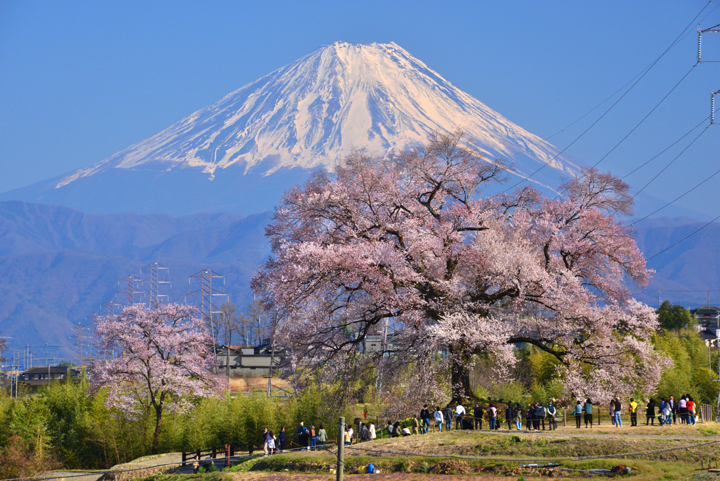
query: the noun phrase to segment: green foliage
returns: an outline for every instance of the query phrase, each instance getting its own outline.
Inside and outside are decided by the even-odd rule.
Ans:
[[[529,399],[524,387],[519,381],[512,381],[508,383],[498,383],[493,385],[492,390],[492,397],[495,399],[501,399],[501,398],[510,402],[517,403],[526,404]]]
[[[676,397],[682,394],[690,394],[699,403],[714,403],[717,397],[717,383],[713,383],[712,379],[717,379],[717,373],[707,368],[707,348],[698,334],[692,330],[686,329],[678,331],[665,331],[655,336],[655,348],[672,358],[674,365],[663,373],[658,387],[657,394],[660,398],[667,398],[671,395]]]
[[[105,392],[101,390],[89,396],[85,381],[78,383],[57,383],[45,388],[37,395],[14,399],[0,393],[0,446],[7,446],[12,438],[16,452],[23,452],[38,458],[49,457],[59,460],[66,468],[107,468],[151,453],[154,421],[152,413],[139,419],[129,420],[107,408],[105,404]],[[307,393],[297,398],[269,399],[260,394],[199,400],[188,413],[169,413],[164,417],[160,437],[160,451],[165,452],[188,451],[227,444],[255,444],[257,450],[262,444],[262,434],[265,426],[277,434],[283,425],[286,429],[287,441],[294,441],[296,428],[301,420],[308,426],[324,424],[332,438],[335,424],[330,418],[322,418],[322,391],[309,389]]]
[[[668,301],[664,301],[656,312],[658,315],[658,320],[662,329],[669,330],[677,330],[687,328],[694,328],[696,321],[691,315],[689,311],[680,305],[671,305]]]

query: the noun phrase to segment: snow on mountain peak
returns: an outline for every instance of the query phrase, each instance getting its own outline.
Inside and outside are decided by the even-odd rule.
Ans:
[[[375,154],[397,151],[425,141],[432,131],[451,132],[460,129],[466,132],[471,143],[491,158],[516,156],[519,152],[531,161],[516,165],[518,175],[525,176],[544,162],[568,174],[575,173],[578,168],[564,160],[556,159],[557,149],[538,137],[525,131],[453,85],[395,43],[350,44],[336,41],[231,93],[215,103],[179,121],[157,134],[89,167],[73,172],[57,181],[56,189],[82,178],[111,168],[136,169],[145,164],[159,165],[163,171],[190,167],[202,169],[211,179],[229,166],[236,165],[247,171],[257,167],[267,175],[283,168],[299,167],[308,168],[323,167],[332,170],[335,164],[355,148],[366,148]]]

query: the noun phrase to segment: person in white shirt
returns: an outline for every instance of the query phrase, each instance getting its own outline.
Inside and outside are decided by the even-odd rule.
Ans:
[[[436,410],[433,414],[435,423],[437,425],[439,433],[440,432],[442,432],[442,426],[444,419],[442,412],[439,406],[438,406]]]
[[[369,436],[370,440],[372,440],[376,439],[376,430],[374,424],[375,423],[370,422],[369,432]]]
[[[462,429],[462,422],[464,415],[465,417],[466,412],[465,408],[459,403],[456,407],[456,430],[458,430]]]

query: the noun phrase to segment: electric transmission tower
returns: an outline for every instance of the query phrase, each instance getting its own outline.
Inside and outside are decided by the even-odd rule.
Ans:
[[[168,295],[163,292],[161,288],[164,284],[171,288],[171,283],[168,279],[169,275],[169,269],[166,267],[156,262],[153,262],[141,268],[141,273],[148,276],[148,279],[142,283],[147,285],[146,295],[149,297],[149,304],[151,308],[157,309],[163,301],[167,301]]]
[[[143,282],[143,280],[131,274],[122,278],[118,281],[118,285],[123,286],[124,284],[124,289],[117,292],[116,295],[119,294],[124,295],[124,306],[129,307],[135,305],[144,293],[143,291],[139,290],[137,286]]]
[[[73,337],[75,338],[76,342],[76,347],[75,366],[81,366],[85,365],[85,339],[89,336],[86,334],[87,328],[80,323],[78,323],[74,329],[75,333]]]
[[[702,33],[720,33],[720,24],[702,30],[698,29],[697,58],[697,63],[718,63],[720,60],[702,60]],[[715,96],[720,94],[720,90],[718,90],[710,93],[710,123],[711,125],[715,124]],[[719,408],[718,414],[720,417],[720,406]]]
[[[193,284],[193,279],[196,279],[195,284],[200,281],[200,288],[187,294],[186,297],[200,297],[200,313],[203,320],[208,323],[211,330],[211,334],[213,338],[213,353],[217,359],[217,352],[216,348],[217,342],[217,338],[216,319],[222,311],[216,306],[215,299],[219,297],[223,297],[229,300],[229,294],[221,292],[213,287],[213,279],[221,279],[224,286],[224,276],[216,273],[210,269],[204,269],[189,277],[188,282],[189,286]]]

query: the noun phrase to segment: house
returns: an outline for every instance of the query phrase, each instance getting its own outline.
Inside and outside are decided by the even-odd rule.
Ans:
[[[283,350],[280,348],[275,348],[273,354],[273,348],[269,340],[265,340],[259,346],[219,346],[217,349],[217,364],[219,372],[225,371],[229,365],[230,377],[266,377],[270,375],[271,367],[271,361],[273,369],[277,369],[283,359]]]
[[[720,322],[720,308],[712,306],[704,306],[690,311],[691,315],[697,320],[697,331],[702,334],[703,337],[707,337],[716,338],[720,336],[719,327],[718,323]]]
[[[361,346],[361,352],[372,354],[383,352],[384,348],[384,355],[389,355],[389,353],[395,352],[398,350],[399,332],[392,332],[385,335],[385,340],[383,343],[383,334],[379,333],[375,333],[367,334],[363,340]]]
[[[19,382],[31,387],[46,385],[52,382],[56,382],[63,381],[69,378],[74,379],[79,379],[81,375],[81,368],[62,366],[40,366],[32,368],[21,373],[18,377]]]

